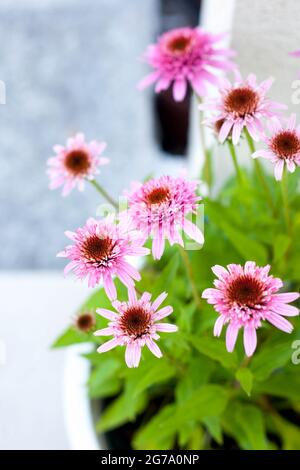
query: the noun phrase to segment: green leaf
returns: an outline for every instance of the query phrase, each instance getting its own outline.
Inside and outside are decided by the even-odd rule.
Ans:
[[[253,405],[240,402],[232,402],[228,407],[222,419],[223,426],[227,433],[234,437],[237,441],[240,447],[245,450],[268,450],[268,445],[266,437],[264,420],[261,411]]]
[[[179,265],[179,254],[175,253],[171,258],[168,264],[158,276],[156,281],[153,286],[151,291],[153,299],[164,291],[168,292],[174,287],[173,283],[176,276]]]
[[[187,338],[198,351],[214,360],[215,360],[222,364],[222,366],[228,369],[236,369],[238,366],[238,360],[237,355],[235,351],[231,353],[227,352],[224,341],[217,338],[203,337],[199,337],[191,335],[188,335]]]
[[[242,388],[246,393],[249,397],[251,394],[251,392],[253,384],[253,376],[252,371],[247,368],[241,368],[237,370],[236,374],[236,378],[239,382]]]
[[[175,437],[176,432],[174,429],[169,432],[162,433],[160,429],[164,427],[164,423],[170,419],[171,419],[175,411],[175,405],[167,405],[158,412],[145,426],[140,428],[135,435],[133,439],[133,448],[140,450],[165,450],[173,448],[173,444]]]
[[[229,240],[245,260],[253,260],[262,265],[266,264],[268,259],[267,251],[264,245],[253,239],[249,238],[248,232],[245,234],[231,223],[227,221],[227,217],[225,216],[226,208],[210,201],[206,205],[206,212],[211,220],[223,230]]]
[[[280,435],[282,439],[283,443],[282,450],[300,450],[300,428],[282,418],[279,414],[272,414],[271,419],[273,422],[275,427]]]
[[[156,435],[159,434],[160,439],[169,439],[175,436],[178,431],[188,423],[192,421],[200,421],[207,417],[218,416],[223,412],[226,406],[228,398],[228,391],[219,385],[204,385],[197,390],[184,402],[178,404],[177,406],[171,405],[161,413],[157,415],[148,422],[146,426],[137,433],[135,441],[136,448],[142,448],[143,444],[149,446],[149,442],[153,443],[153,439],[156,439]]]
[[[265,380],[277,369],[282,367],[290,360],[291,356],[290,339],[285,339],[278,342],[277,338],[277,342],[271,342],[268,344],[263,345],[260,351],[256,353],[251,362],[249,367],[256,381],[261,381]]]
[[[291,400],[299,400],[300,382],[300,376],[297,374],[279,373],[275,374],[267,380],[263,382],[259,382],[255,384],[254,391],[257,393],[263,393],[278,397],[287,398]]]
[[[88,393],[91,398],[98,398],[102,397],[115,395],[119,391],[120,387],[120,380],[117,373],[121,368],[122,366],[120,362],[117,358],[113,357],[109,357],[101,356],[102,362],[96,367],[92,371],[88,381]]]
[[[78,330],[72,325],[64,331],[64,333],[55,340],[51,347],[54,348],[64,347],[79,343],[93,342],[94,340],[92,333],[85,333]]]
[[[274,242],[273,248],[274,252],[274,262],[278,262],[282,260],[282,259],[286,253],[290,245],[291,240],[287,235],[283,234],[278,234],[275,239]]]
[[[203,422],[212,436],[219,445],[223,444],[223,438],[221,425],[220,418],[219,416],[214,416],[212,417],[208,417],[203,419]]]
[[[138,380],[135,381],[135,385],[133,395],[133,400],[138,395],[143,392],[148,388],[153,386],[167,381],[176,375],[176,368],[167,361],[163,359],[159,361],[156,360],[150,367],[148,362],[144,368],[139,371],[139,375]]]
[[[100,417],[96,425],[96,430],[99,432],[104,432],[113,429],[122,425],[129,421],[134,421],[136,417],[144,408],[146,404],[146,397],[144,394],[140,394],[136,399],[132,400],[132,390],[129,386],[129,389],[125,390],[124,393],[115,400],[106,408]]]

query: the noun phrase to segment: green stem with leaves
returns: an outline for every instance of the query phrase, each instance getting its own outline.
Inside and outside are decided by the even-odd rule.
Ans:
[[[110,204],[116,209],[118,209],[118,204],[107,192],[95,179],[94,180],[90,180],[90,182],[96,189],[107,201]]]
[[[185,249],[179,245],[178,244],[179,249],[186,271],[188,278],[191,284],[192,291],[195,303],[198,309],[201,309],[201,301],[194,276],[194,275],[190,259]]]
[[[235,148],[231,140],[227,139],[227,141],[230,152],[233,162],[237,176],[238,180],[240,185],[243,185],[243,178],[238,162],[236,153]]]
[[[257,176],[265,193],[266,199],[268,203],[273,214],[274,216],[276,212],[275,204],[274,206],[274,204],[272,195],[270,191],[270,189],[267,183],[263,169],[260,163],[256,157],[254,160],[254,165]],[[253,140],[248,131],[246,127],[245,129],[245,134],[251,154],[255,153],[255,146]]]

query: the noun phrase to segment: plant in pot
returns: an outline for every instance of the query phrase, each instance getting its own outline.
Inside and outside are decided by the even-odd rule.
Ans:
[[[209,194],[201,198],[198,182],[185,176],[152,178],[141,183],[134,183],[126,193],[127,207],[118,212],[118,204],[94,178],[100,166],[108,161],[100,155],[105,145],[97,142],[87,143],[81,133],[68,140],[66,147],[55,146],[56,155],[48,162],[52,189],[62,185],[65,194],[89,181],[110,205],[110,213],[106,217],[88,220],[85,226],[66,234],[72,242],[59,255],[69,259],[65,272],[73,271],[76,277],[88,279],[89,286],[101,285],[79,310],[75,322],[53,343],[56,348],[83,342],[92,344],[92,350],[84,356],[90,363],[90,375],[87,385],[88,396],[100,406],[96,431],[106,434],[109,448],[165,449],[300,449],[299,410],[300,375],[298,367],[300,323],[295,302],[299,296],[300,200],[298,188],[298,167],[300,163],[300,135],[294,115],[287,119],[279,115],[283,106],[269,99],[270,79],[258,84],[252,73],[244,81],[229,58],[232,51],[218,48],[218,38],[198,28],[182,28],[166,33],[148,49],[145,57],[154,70],[142,83],[141,87],[156,81],[156,92],[172,86],[175,100],[182,100],[189,85],[199,100],[200,113],[209,109],[210,115],[201,126],[209,125],[222,147],[222,157],[234,165],[235,173],[213,197],[212,152],[204,149],[205,160],[202,178],[207,184]],[[247,141],[251,166],[245,169],[240,166],[238,152],[242,138]],[[219,95],[213,102],[205,100],[207,81],[219,87]],[[235,80],[233,84],[215,74],[216,69],[226,70],[234,67]],[[274,167],[275,176],[266,173],[261,163],[262,156]],[[139,268],[131,260],[142,256]],[[205,208],[205,243],[202,223]]]

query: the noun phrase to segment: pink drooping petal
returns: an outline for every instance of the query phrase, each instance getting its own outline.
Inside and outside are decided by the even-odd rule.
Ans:
[[[197,226],[187,219],[185,219],[183,225],[183,229],[187,235],[198,243],[202,245],[204,242],[204,237],[201,231]]]
[[[222,329],[226,319],[226,317],[222,315],[220,315],[216,321],[214,327],[214,336],[220,336],[222,331]]]
[[[257,338],[256,329],[253,327],[244,327],[244,343],[245,351],[247,356],[252,356],[256,348],[257,344]]]
[[[187,87],[187,83],[185,79],[179,80],[181,79],[174,81],[173,90],[173,96],[175,101],[179,102],[183,100],[186,94]]]
[[[159,78],[160,74],[159,70],[154,72],[148,75],[138,83],[138,89],[142,91],[143,90],[147,87],[153,83]]]
[[[178,331],[178,327],[176,325],[167,323],[156,323],[156,331],[167,332],[174,332]]]
[[[228,352],[232,352],[234,349],[238,334],[239,329],[238,328],[237,326],[230,324],[229,324],[226,331],[226,347],[228,351]]]
[[[283,178],[282,177],[284,166],[284,160],[279,160],[275,165],[274,172],[275,178],[278,182],[279,181]]]
[[[112,279],[110,276],[106,276],[103,280],[104,288],[106,293],[110,300],[115,300],[117,297],[117,293],[116,288]]]
[[[162,255],[164,250],[164,246],[165,242],[163,234],[157,232],[154,236],[152,247],[152,250],[153,258],[158,260],[160,259]]]
[[[225,120],[219,132],[219,140],[222,144],[225,141],[229,134],[232,128],[233,124],[233,122],[229,120]]]
[[[165,292],[163,292],[156,298],[152,305],[152,306],[155,312],[158,308],[164,301],[167,297],[169,295]]]
[[[95,332],[94,331],[94,336],[110,336],[114,334],[114,332],[113,328],[109,327],[108,327],[106,328],[105,328],[98,330]]]
[[[242,122],[238,122],[234,124],[232,130],[232,142],[235,146],[239,141],[240,137],[243,126],[243,124]]]
[[[290,302],[297,300],[300,296],[300,294],[297,292],[289,292],[291,293],[286,293],[274,294],[273,296],[274,300],[285,303]]]
[[[138,367],[140,361],[141,355],[141,347],[135,342],[131,343],[129,343],[126,348],[125,356],[125,360],[127,365],[129,368]]]
[[[156,312],[155,317],[155,319],[156,321],[166,317],[167,316],[168,316],[173,312],[173,308],[170,306],[166,306]]]
[[[287,320],[279,315],[275,313],[271,313],[271,312],[266,316],[267,320],[279,329],[287,333],[291,333],[293,329],[293,325]]]
[[[114,312],[107,309],[102,308],[98,308],[97,310],[96,308],[96,312],[103,317],[112,321],[116,320],[117,318],[117,314]]]
[[[162,353],[160,349],[156,343],[150,338],[149,337],[146,341],[146,344],[151,352],[158,358],[160,358],[162,357]]]
[[[280,315],[287,316],[297,316],[299,313],[299,309],[296,307],[289,305],[284,304],[278,305],[278,304],[271,307],[272,311]]]
[[[118,339],[116,338],[114,338],[110,340],[101,345],[97,350],[99,353],[103,353],[108,351],[114,348],[120,344]]]

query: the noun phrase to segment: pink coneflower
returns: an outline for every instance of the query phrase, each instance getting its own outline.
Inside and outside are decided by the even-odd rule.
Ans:
[[[159,38],[157,43],[149,46],[144,56],[145,61],[156,70],[144,78],[139,84],[139,88],[143,89],[156,81],[155,91],[159,92],[166,89],[173,83],[173,96],[176,101],[182,101],[186,94],[188,82],[199,96],[203,96],[206,92],[206,84],[210,83],[214,85],[218,85],[218,78],[215,71],[234,69],[234,64],[227,59],[234,54],[230,49],[216,48],[216,44],[222,39],[224,35],[215,35],[207,33],[200,28],[183,27],[166,32]]]
[[[206,289],[201,296],[207,299],[208,303],[213,304],[215,309],[220,315],[215,324],[214,331],[214,336],[220,336],[224,324],[228,323],[226,335],[226,347],[229,352],[233,351],[240,328],[244,328],[244,345],[247,356],[251,356],[255,351],[257,343],[256,329],[262,326],[262,321],[266,320],[284,332],[291,333],[293,325],[283,317],[299,315],[299,310],[295,307],[286,304],[299,298],[299,293],[276,293],[283,285],[282,280],[268,275],[271,266],[260,267],[256,266],[255,262],[247,261],[244,266],[233,264],[228,265],[227,269],[217,265],[211,269],[218,278],[214,282],[215,288]]]
[[[220,97],[202,105],[200,105],[200,109],[206,109],[219,112],[209,121],[213,124],[222,123],[218,132],[220,142],[223,143],[231,134],[233,144],[236,145],[239,141],[243,128],[247,128],[248,132],[254,140],[259,140],[260,135],[263,130],[262,121],[263,118],[269,118],[276,115],[276,109],[285,109],[284,105],[270,100],[265,96],[272,84],[273,79],[267,79],[258,85],[256,82],[256,75],[250,74],[244,82],[239,73],[235,72],[237,82],[232,85],[228,80],[223,79],[223,86],[220,90]]]
[[[296,167],[300,165],[300,126],[296,127],[296,115],[292,113],[285,126],[278,118],[274,118],[268,122],[268,126],[271,133],[270,137],[264,135],[262,138],[267,146],[267,149],[260,149],[253,153],[253,158],[262,157],[270,160],[275,165],[274,170],[275,180],[281,180],[282,178],[283,171],[285,164],[289,172],[294,172]]]
[[[128,202],[128,210],[127,214],[134,227],[142,232],[147,239],[151,235],[153,239],[152,248],[152,252],[154,259],[160,259],[163,253],[165,244],[165,239],[168,239],[171,245],[178,243],[183,246],[183,241],[180,232],[182,228],[188,236],[200,244],[203,244],[204,240],[203,234],[198,227],[185,217],[191,214],[196,214],[198,203],[202,198],[197,196],[196,191],[198,182],[194,181],[187,181],[181,177],[174,178],[170,176],[164,176],[159,178],[150,180],[143,184],[139,183],[134,184],[131,192],[127,192]]]
[[[53,149],[57,156],[49,158],[47,163],[50,167],[47,171],[50,178],[50,189],[55,189],[63,185],[63,196],[67,196],[76,185],[81,192],[84,188],[85,179],[92,180],[96,174],[99,174],[99,167],[108,163],[109,159],[99,156],[107,146],[104,142],[93,141],[89,143],[85,142],[84,134],[78,133],[73,137],[68,139],[65,147],[56,144]]]
[[[156,323],[172,313],[173,309],[170,305],[157,310],[167,296],[165,292],[159,295],[155,301],[151,303],[151,294],[145,291],[138,301],[135,289],[129,289],[128,294],[129,302],[120,302],[116,300],[113,304],[118,313],[102,308],[97,309],[97,313],[110,320],[108,327],[94,332],[95,336],[111,336],[115,337],[101,345],[98,349],[100,353],[108,351],[117,346],[126,346],[125,359],[128,367],[138,367],[140,360],[142,347],[146,345],[153,354],[158,358],[162,357],[162,353],[154,340],[158,340],[161,337],[156,332],[177,332],[177,325],[166,323]]]
[[[137,232],[127,232],[122,224],[116,225],[109,218],[101,220],[96,220],[92,218],[87,221],[86,225],[78,229],[74,232],[66,231],[65,235],[75,243],[68,246],[56,256],[68,258],[72,261],[66,265],[64,272],[66,274],[72,270],[78,278],[82,279],[88,276],[88,284],[92,288],[102,280],[106,293],[110,299],[116,299],[116,289],[113,280],[113,276],[117,277],[128,287],[134,286],[134,280],[140,280],[140,274],[127,260],[127,256],[143,256],[148,254],[150,251],[142,246],[144,241]]]

